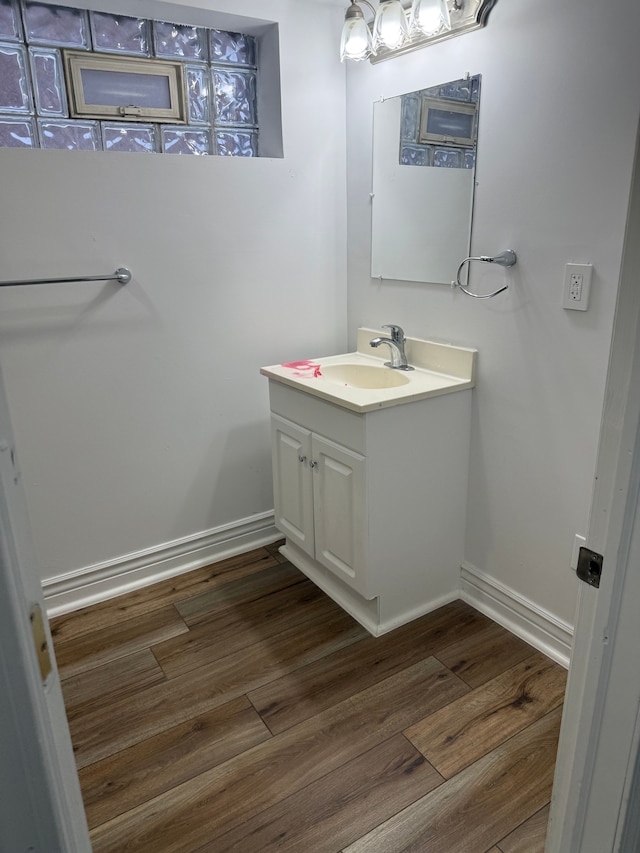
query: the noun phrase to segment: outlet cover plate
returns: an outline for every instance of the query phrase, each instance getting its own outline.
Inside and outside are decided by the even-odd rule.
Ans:
[[[574,310],[585,311],[588,309],[593,266],[590,264],[585,264],[567,263],[565,267],[562,300],[562,307],[569,310]]]

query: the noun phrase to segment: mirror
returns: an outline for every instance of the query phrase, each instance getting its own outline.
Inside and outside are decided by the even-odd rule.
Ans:
[[[480,89],[480,74],[374,103],[373,144],[372,237],[371,275],[375,278],[450,284],[460,263],[469,255],[475,178],[476,147]]]

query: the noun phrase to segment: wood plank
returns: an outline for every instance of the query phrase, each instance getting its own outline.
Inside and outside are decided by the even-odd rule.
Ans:
[[[445,778],[450,778],[504,741],[562,704],[566,681],[566,673],[562,668],[539,653],[534,653],[531,657],[484,685],[467,694],[463,701],[459,700],[421,721],[404,733]]]
[[[188,628],[174,607],[168,606],[120,623],[85,634],[66,642],[54,642],[55,654],[61,678],[65,679],[117,659],[148,648],[158,643],[188,632]]]
[[[279,553],[279,548],[285,544],[286,541],[283,537],[276,542],[266,546],[266,550],[276,558],[280,562],[287,562],[287,559],[283,555]]]
[[[471,640],[463,637],[437,654],[439,660],[472,687],[478,687],[512,666],[519,663],[531,654],[531,646],[526,643],[498,624],[492,622],[481,632],[475,635]]]
[[[216,614],[227,609],[259,598],[302,581],[306,578],[297,568],[286,562],[266,570],[232,581],[177,602],[176,608],[186,623],[191,627],[203,621],[208,621]]]
[[[499,843],[498,848],[502,853],[544,853],[546,840],[550,806],[548,804],[521,825]]]
[[[215,840],[215,853],[299,853],[306,850],[315,853],[334,853],[443,782],[442,778],[402,735],[397,735],[332,772]],[[203,852],[211,847],[205,844]]]
[[[346,848],[343,853],[399,853],[404,850],[424,853],[464,853],[489,849],[550,800],[561,715],[560,709],[556,709],[502,745]]]
[[[146,649],[64,680],[61,684],[67,716],[71,720],[95,707],[111,703],[154,684],[166,681],[166,677],[151,651]]]
[[[111,757],[80,770],[79,777],[89,826],[94,827],[182,783],[271,737],[270,733],[246,698],[240,697],[206,714],[196,717],[144,741]]]
[[[289,629],[309,619],[317,613],[333,611],[336,605],[314,584],[302,576],[298,583],[265,595],[259,599],[236,605],[230,609],[215,614],[191,629],[188,633],[160,643],[153,647],[153,653],[169,679],[212,662]]]
[[[214,769],[95,829],[92,833],[93,853],[104,853],[126,849],[174,851],[196,850],[244,821],[246,817],[268,808],[402,731],[426,711],[442,707],[469,688],[434,659],[429,658],[317,715]]]
[[[365,640],[283,677],[249,693],[249,697],[273,733],[279,733],[320,711],[420,660],[437,654],[441,648],[450,645],[454,637],[473,637],[489,623],[488,619],[461,601],[457,601],[378,638],[369,637]]]
[[[54,640],[65,641],[90,632],[131,619],[205,590],[261,571],[278,563],[263,547],[204,567],[72,612],[52,619],[50,624]]]
[[[147,648],[68,677],[63,685],[96,852],[112,850],[264,853],[309,850],[318,853],[349,849],[368,839],[366,850],[462,853],[542,853],[547,796],[541,800],[535,764],[525,775],[533,790],[520,792],[521,782],[507,755],[529,729],[512,734],[513,721],[532,713],[534,703],[548,701],[556,686],[544,688],[544,673],[538,673],[537,687],[500,704],[488,692],[464,728],[462,691],[473,701],[506,671],[542,656],[460,601],[374,640],[329,601],[327,614],[311,616],[308,603],[296,598],[309,582],[277,553],[274,544],[261,550],[267,568],[234,568],[208,582],[201,571],[163,583],[162,596],[151,587],[80,613],[81,630],[68,623],[56,646],[68,656],[62,665],[85,667],[93,654],[102,654],[120,641],[108,625],[120,625],[126,649],[147,641],[168,658],[169,680]],[[445,729],[433,739],[448,761],[458,748],[466,757],[458,773],[445,782],[403,734],[445,716],[445,704],[458,725],[453,742],[442,743],[452,731]],[[428,801],[444,788],[447,793],[432,813],[450,822],[432,839],[431,826],[392,832],[377,848],[377,831],[383,832],[417,802]],[[188,632],[163,640],[144,631],[160,623],[167,600],[191,622],[194,642],[187,644]],[[178,647],[192,650],[197,668],[180,671]],[[475,787],[453,785],[480,766]],[[272,736],[248,701],[247,693],[277,734]],[[457,689],[437,704],[438,690],[451,689],[451,678]],[[440,666],[438,670],[416,674],[412,667]],[[504,749],[500,766],[485,763]],[[368,712],[361,707],[361,694],[368,694]],[[515,810],[508,800],[513,790],[518,794]],[[487,816],[496,826],[493,834],[485,827]],[[460,675],[448,673],[430,654]],[[447,810],[457,802],[459,809],[454,817]],[[123,598],[132,605],[119,612]],[[136,597],[149,594],[149,605]],[[444,687],[435,673],[445,673]],[[414,813],[423,820],[424,807]],[[182,590],[171,589],[179,579]]]
[[[78,767],[83,767],[200,714],[205,713],[300,666],[324,656],[364,637],[367,631],[335,605],[315,615],[303,624],[191,672],[154,686],[70,721],[70,727]]]

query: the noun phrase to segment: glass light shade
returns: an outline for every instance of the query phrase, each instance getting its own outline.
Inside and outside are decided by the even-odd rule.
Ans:
[[[399,0],[383,0],[377,10],[374,22],[374,34],[373,43],[375,51],[379,48],[396,49],[402,46],[409,37],[409,31],[405,12]]]
[[[363,17],[354,17],[346,19],[343,27],[340,46],[340,61],[347,59],[358,61],[366,59],[373,53],[373,45],[370,30]]]
[[[435,35],[443,29],[450,30],[451,26],[449,12],[446,0],[413,0],[411,15],[411,26],[412,30],[417,30],[428,36]]]

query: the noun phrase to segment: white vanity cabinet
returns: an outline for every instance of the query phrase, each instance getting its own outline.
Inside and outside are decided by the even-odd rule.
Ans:
[[[364,556],[366,506],[365,459],[361,454],[274,414],[272,419],[273,466],[275,523],[291,542],[362,594],[367,595],[367,577]]]
[[[286,538],[282,553],[376,636],[455,599],[463,555],[470,428],[471,389],[359,414],[270,378],[275,524]]]

